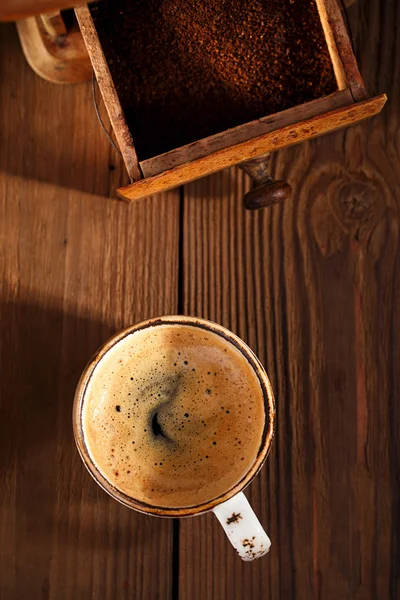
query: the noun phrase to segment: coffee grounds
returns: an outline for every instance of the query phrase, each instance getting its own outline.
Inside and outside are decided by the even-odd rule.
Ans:
[[[332,93],[337,87],[315,0],[164,0],[104,0],[90,8],[123,110],[140,160],[144,160],[224,130]]]

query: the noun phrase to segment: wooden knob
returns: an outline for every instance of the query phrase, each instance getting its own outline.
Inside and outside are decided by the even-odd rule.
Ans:
[[[271,181],[263,185],[254,188],[244,195],[244,204],[246,209],[253,210],[267,207],[280,202],[290,197],[291,193],[291,186],[283,181],[279,180],[275,181],[271,180]]]
[[[246,173],[252,177],[253,181],[253,188],[244,197],[244,204],[246,209],[253,210],[267,207],[280,202],[291,196],[291,186],[283,181],[274,181],[268,172],[268,168],[271,154],[267,154],[245,162],[239,165]]]

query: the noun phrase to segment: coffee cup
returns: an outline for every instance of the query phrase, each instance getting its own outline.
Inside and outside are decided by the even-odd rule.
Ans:
[[[273,392],[265,370],[252,350],[236,335],[220,325],[197,317],[166,316],[145,321],[121,331],[106,342],[88,364],[77,387],[73,411],[73,426],[76,443],[83,461],[89,472],[101,487],[116,500],[132,509],[159,517],[187,517],[213,511],[240,557],[248,562],[269,552],[271,543],[245,496],[243,491],[260,470],[270,450],[275,427],[275,408]]]

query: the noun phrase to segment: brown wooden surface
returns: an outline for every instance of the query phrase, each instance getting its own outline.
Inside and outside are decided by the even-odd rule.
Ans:
[[[266,366],[277,396],[277,437],[267,465],[247,492],[274,544],[267,559],[251,565],[238,562],[211,514],[180,525],[180,598],[195,600],[244,599],[398,600],[400,596],[399,507],[400,410],[399,401],[400,330],[399,231],[400,190],[399,123],[399,86],[395,75],[400,54],[398,2],[366,0],[353,6],[350,15],[361,56],[361,69],[373,94],[387,90],[391,100],[381,116],[346,130],[278,153],[273,174],[291,183],[294,192],[291,201],[260,213],[244,213],[241,200],[249,182],[233,169],[185,187],[183,234],[184,311],[213,319],[233,329],[253,347]]]
[[[60,88],[39,80],[24,63],[13,26],[0,27],[0,290],[0,600],[73,599],[270,600],[398,600],[400,596],[399,566],[400,494],[399,334],[400,318],[399,212],[400,208],[399,107],[400,14],[395,0],[364,0],[353,5],[349,12],[359,54],[359,64],[370,93],[388,92],[390,100],[379,118],[281,152],[273,162],[272,175],[291,182],[294,196],[288,203],[257,214],[244,212],[241,201],[250,181],[240,170],[230,169],[185,187],[180,201],[176,192],[128,206],[109,199],[123,179],[123,167],[104,138],[94,115],[89,85]],[[210,317],[232,328],[251,344],[267,367],[277,396],[277,436],[266,466],[247,491],[274,544],[268,557],[249,565],[239,561],[212,515],[180,521],[173,534],[171,522],[136,514],[114,503],[89,479],[73,444],[70,419],[73,391],[81,370],[95,348],[115,329],[142,317],[175,310]]]
[[[179,194],[175,192],[133,206],[109,199],[109,193],[118,183],[123,166],[111,155],[110,147],[96,122],[89,85],[61,88],[40,80],[25,63],[13,24],[0,29],[0,107],[0,292],[0,600],[72,599],[166,599],[171,597],[172,575],[172,522],[143,516],[122,507],[106,495],[89,477],[74,447],[71,423],[73,394],[81,371],[98,346],[117,330],[142,318],[178,311],[177,279],[179,220]],[[80,191],[77,187],[90,189],[92,193]]]

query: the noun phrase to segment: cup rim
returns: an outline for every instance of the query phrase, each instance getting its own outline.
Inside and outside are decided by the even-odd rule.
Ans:
[[[210,320],[197,317],[177,315],[167,315],[162,317],[152,318],[139,322],[124,329],[115,334],[105,342],[91,359],[85,368],[78,383],[75,394],[73,408],[73,430],[76,444],[80,455],[89,473],[105,492],[125,506],[143,513],[161,517],[185,517],[198,515],[208,512],[245,489],[259,472],[263,465],[270,451],[275,431],[275,418],[276,414],[273,390],[267,374],[262,364],[250,347],[238,336],[223,326]],[[205,329],[219,335],[239,349],[251,365],[259,380],[263,392],[266,417],[261,443],[254,463],[241,480],[225,492],[216,498],[194,506],[176,508],[160,507],[145,503],[129,496],[110,483],[98,468],[90,455],[88,448],[85,442],[82,423],[82,413],[86,390],[95,369],[107,352],[126,337],[138,331],[163,324],[188,325]]]

